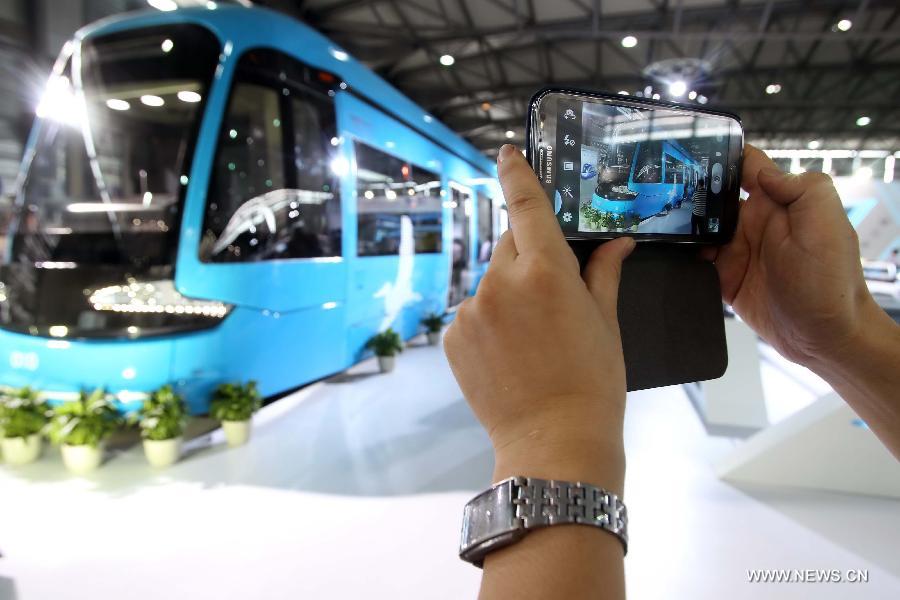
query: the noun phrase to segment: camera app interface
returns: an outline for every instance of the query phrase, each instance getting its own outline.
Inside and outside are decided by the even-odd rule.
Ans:
[[[618,232],[689,235],[719,232],[722,208],[718,195],[722,188],[729,144],[730,119],[722,117],[665,109],[650,109],[574,99],[560,99],[556,116],[556,145],[545,139],[541,147],[544,167],[550,161],[556,181],[549,182],[543,177],[545,188],[553,195],[557,217],[564,231],[579,237],[593,233]]]

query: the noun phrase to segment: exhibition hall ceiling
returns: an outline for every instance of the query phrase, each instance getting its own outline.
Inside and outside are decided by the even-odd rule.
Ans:
[[[725,107],[741,114],[750,140],[770,148],[806,147],[897,150],[900,132],[900,4],[895,0],[330,0],[264,0],[258,3],[295,15],[322,31],[480,148],[490,152],[507,140],[523,142],[525,108],[533,92],[547,84],[606,90]]]

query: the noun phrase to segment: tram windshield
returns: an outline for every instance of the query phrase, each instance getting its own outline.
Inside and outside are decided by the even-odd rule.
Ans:
[[[213,33],[196,26],[181,25],[129,31],[71,44],[62,52],[37,109],[36,133],[25,156],[15,212],[8,226],[6,247],[0,279],[3,289],[0,320],[2,326],[38,334],[53,326],[86,336],[147,327],[169,327],[186,319],[153,310],[143,314],[101,314],[100,303],[87,301],[97,292],[136,282],[172,280],[183,201],[195,139],[205,98],[219,60],[220,46]]]

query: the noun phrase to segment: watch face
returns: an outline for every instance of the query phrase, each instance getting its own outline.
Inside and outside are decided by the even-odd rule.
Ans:
[[[494,539],[520,527],[516,519],[512,495],[512,482],[508,481],[490,489],[476,497],[465,506],[461,540],[461,552],[478,545],[484,544]]]

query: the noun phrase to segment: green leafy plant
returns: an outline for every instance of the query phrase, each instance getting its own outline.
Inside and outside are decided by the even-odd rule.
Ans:
[[[50,439],[55,443],[76,446],[87,446],[96,447],[121,425],[123,421],[110,396],[102,389],[97,389],[90,393],[82,391],[77,400],[66,402],[54,407],[48,429]]]
[[[255,381],[250,381],[246,384],[234,383],[221,384],[215,391],[210,403],[210,417],[220,421],[248,421],[260,407],[262,400]]]
[[[402,340],[399,334],[390,327],[370,338],[365,347],[372,350],[376,356],[383,357],[389,357],[395,355],[403,350]]]
[[[24,387],[5,392],[0,395],[0,436],[7,438],[24,438],[41,432],[48,420],[48,408],[40,398],[37,392],[28,387]]]
[[[444,323],[444,317],[442,314],[434,313],[430,313],[423,318],[421,322],[429,333],[438,333],[442,330]]]
[[[138,413],[140,430],[143,439],[157,441],[174,439],[180,437],[183,433],[186,420],[186,406],[181,396],[175,393],[170,385],[165,385],[151,394],[144,402]]]

